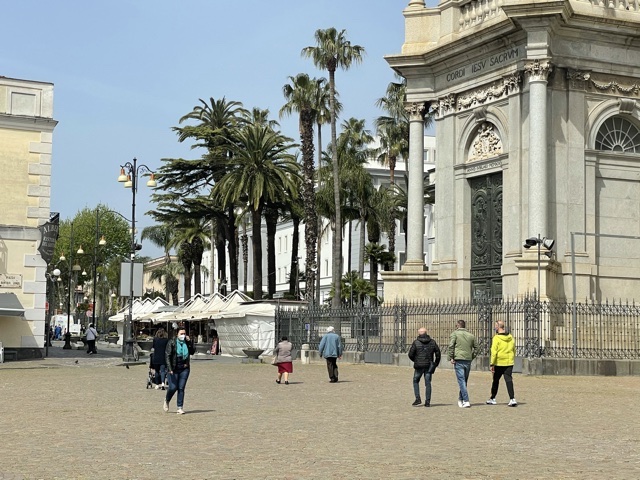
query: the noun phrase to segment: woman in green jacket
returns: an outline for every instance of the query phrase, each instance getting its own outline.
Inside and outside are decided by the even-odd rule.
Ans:
[[[495,397],[498,391],[500,378],[504,376],[505,381],[510,400],[507,406],[514,407],[518,406],[515,397],[512,376],[512,372],[515,361],[515,343],[512,335],[506,332],[504,322],[498,321],[495,325],[496,334],[493,338],[491,348],[491,355],[490,366],[493,377],[491,389],[491,397],[486,403],[490,405],[496,405]]]

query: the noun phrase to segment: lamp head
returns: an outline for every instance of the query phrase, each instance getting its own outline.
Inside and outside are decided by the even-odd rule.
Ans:
[[[548,250],[552,250],[552,249],[555,244],[555,240],[548,238],[545,237],[542,241],[542,245]]]
[[[100,246],[103,246],[107,244],[106,240],[104,235],[102,235],[100,240],[99,243]]]
[[[155,174],[153,173],[151,173],[150,178],[147,182],[147,186],[152,188],[157,186],[157,183],[155,179]]]
[[[64,261],[66,260],[66,256],[65,258],[64,253],[62,253],[59,258],[59,261]]]
[[[122,183],[127,181],[128,176],[125,174],[125,170],[122,166],[120,174],[118,178],[118,182]]]
[[[132,182],[131,175],[127,175],[126,178],[124,185],[125,188],[131,188],[132,186]]]
[[[80,265],[79,264],[75,264],[72,266],[72,270],[78,272],[76,271],[81,271],[82,269]]]
[[[61,272],[58,268],[54,269],[52,273],[53,275],[54,276],[59,277],[61,273]]]
[[[84,254],[84,251],[81,245],[80,246],[78,250],[77,249],[77,254],[81,255]]]
[[[538,244],[539,240],[537,237],[530,237],[525,240],[524,248],[527,249],[528,249]]]

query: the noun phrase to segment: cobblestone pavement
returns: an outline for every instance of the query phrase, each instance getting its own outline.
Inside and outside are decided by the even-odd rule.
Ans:
[[[412,407],[412,368],[340,364],[340,383],[329,384],[324,364],[295,365],[291,385],[275,385],[275,368],[268,364],[242,364],[239,360],[223,357],[208,361],[194,361],[185,399],[186,416],[175,415],[175,398],[167,415],[161,410],[164,392],[145,389],[148,368],[144,364],[125,368],[117,365],[120,358],[104,354],[88,357],[83,351],[61,353],[54,346],[46,360],[0,364],[0,397],[4,406],[0,417],[0,479],[386,479],[444,478],[467,479],[593,478],[636,479],[640,477],[640,417],[638,410],[640,379],[629,377],[540,377],[514,376],[518,408],[508,408],[504,383],[500,388],[497,406],[486,406],[491,374],[472,371],[469,383],[472,409],[457,408],[457,389],[453,370],[442,370],[434,374],[432,408]]]

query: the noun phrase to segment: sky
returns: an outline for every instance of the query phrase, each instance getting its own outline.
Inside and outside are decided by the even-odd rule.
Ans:
[[[20,0],[3,6],[3,35],[9,40],[0,52],[0,76],[54,83],[54,119],[59,122],[53,136],[51,211],[60,212],[62,219],[72,218],[79,210],[102,204],[131,218],[132,192],[117,181],[121,165],[134,159],[154,170],[161,166],[163,158],[198,158],[202,153],[178,142],[172,127],[202,99],[225,99],[243,102],[244,107],[269,109],[274,120],[283,104],[282,88],[290,77],[304,72],[314,76],[327,76],[299,53],[304,47],[315,45],[314,31],[327,28],[346,29],[349,41],[365,48],[364,63],[336,73],[336,86],[344,107],[340,120],[352,117],[363,118],[373,131],[373,119],[381,114],[375,105],[394,76],[383,55],[400,53],[404,37],[404,19],[402,13],[409,0],[196,0],[112,0],[103,2],[80,0]],[[145,213],[154,207],[149,200],[151,190],[141,180],[136,199],[137,230],[154,223]],[[299,142],[297,117],[281,119],[282,132]],[[160,256],[162,251],[146,243],[141,255]],[[437,0],[426,2],[435,7]]]

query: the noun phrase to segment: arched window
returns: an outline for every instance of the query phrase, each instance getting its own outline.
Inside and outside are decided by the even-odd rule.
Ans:
[[[598,132],[596,137],[595,146],[597,150],[627,153],[640,153],[640,129],[633,123],[621,116],[614,116],[609,118],[603,123]]]

